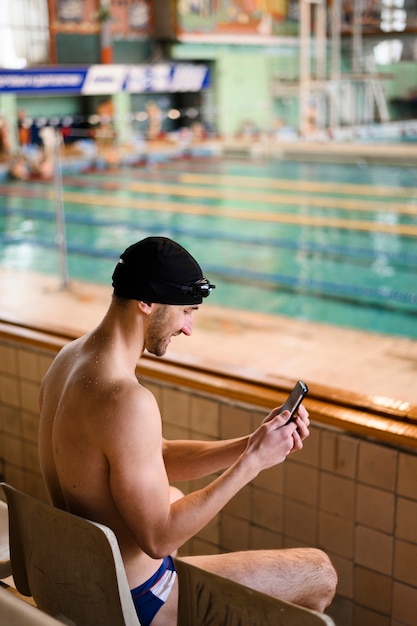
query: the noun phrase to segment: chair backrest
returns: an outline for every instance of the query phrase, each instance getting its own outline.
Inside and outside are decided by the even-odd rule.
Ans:
[[[27,602],[24,601],[8,589],[0,587],[0,625],[5,626],[62,626],[62,622],[46,614]]]
[[[107,527],[63,511],[19,491],[7,484],[2,483],[7,500],[9,512],[10,553],[13,577],[17,590],[23,595],[32,596],[40,609],[66,623],[81,626],[140,626],[131,595],[115,534]]]
[[[176,565],[179,577],[179,608],[178,623],[182,626],[210,626],[214,624],[224,626],[235,626],[243,624],[261,626],[334,626],[334,622],[330,617],[252,590],[246,587],[176,559]]]

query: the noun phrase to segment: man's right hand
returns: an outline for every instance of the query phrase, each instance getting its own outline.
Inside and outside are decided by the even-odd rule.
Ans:
[[[287,410],[280,414],[280,407],[274,408],[258,428],[249,437],[247,447],[244,454],[249,455],[258,468],[258,472],[283,462],[290,452],[303,448],[303,440],[309,436],[309,426],[310,422],[308,413],[304,406],[300,405],[295,419],[289,422],[290,414]]]

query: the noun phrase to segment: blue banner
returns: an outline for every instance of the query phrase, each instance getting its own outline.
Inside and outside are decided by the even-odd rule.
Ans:
[[[56,70],[55,68],[48,69],[6,70],[0,70],[0,92],[13,92],[17,93],[22,92],[46,92],[62,93],[69,92],[76,93],[80,92],[89,68],[65,69]]]
[[[93,65],[88,67],[72,68],[32,68],[21,70],[0,70],[0,93],[35,94],[49,93],[58,95],[66,93],[88,95],[109,95],[124,91],[131,93],[196,92],[208,87],[210,78],[208,66],[188,63],[180,64],[161,63],[153,65]]]

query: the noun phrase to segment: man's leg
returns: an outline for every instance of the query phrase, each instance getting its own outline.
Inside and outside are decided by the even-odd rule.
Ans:
[[[317,611],[322,612],[330,605],[335,593],[337,582],[337,575],[327,555],[319,549],[311,548],[297,548],[293,549],[246,551],[215,555],[183,557],[184,561],[264,593]]]

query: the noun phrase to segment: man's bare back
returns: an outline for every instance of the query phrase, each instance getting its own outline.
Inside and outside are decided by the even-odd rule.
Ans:
[[[131,589],[146,582],[158,569],[165,557],[174,553],[212,519],[236,493],[262,470],[284,461],[289,453],[302,448],[302,442],[308,435],[308,412],[300,406],[296,423],[285,425],[288,415],[275,408],[254,433],[248,437],[219,442],[171,441],[163,440],[161,418],[155,397],[138,382],[135,373],[137,362],[145,349],[159,356],[164,354],[171,340],[179,334],[191,335],[194,316],[199,303],[171,304],[114,296],[104,319],[92,332],[66,346],[57,357],[45,377],[41,387],[39,447],[42,472],[52,501],[56,506],[109,526],[117,536]],[[195,564],[267,593],[320,610],[330,603],[335,590],[336,576],[326,555],[315,548],[187,557]],[[151,625],[175,626],[178,582],[173,578],[172,589],[162,607],[156,613]],[[205,488],[184,496],[171,490],[170,482],[193,479],[216,473],[225,470]]]

